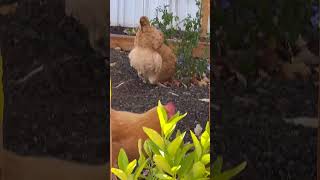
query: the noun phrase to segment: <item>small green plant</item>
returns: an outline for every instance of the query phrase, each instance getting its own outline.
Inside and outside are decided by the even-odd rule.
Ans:
[[[200,59],[195,60],[192,55],[193,49],[197,47],[200,40],[201,2],[200,0],[195,0],[198,10],[195,17],[192,17],[189,13],[186,18],[180,21],[179,17],[172,15],[174,14],[168,10],[168,5],[163,6],[156,9],[156,17],[150,22],[157,27],[164,33],[165,43],[168,43],[168,39],[177,39],[177,47],[175,50],[176,55],[178,59],[177,74],[178,79],[185,78],[187,77],[189,80],[194,77],[198,77],[201,78],[203,73],[205,73],[208,65],[207,59]],[[183,29],[178,25],[183,24]]]
[[[124,150],[121,149],[118,156],[118,168],[112,168],[111,172],[117,176],[120,180],[136,180],[140,179],[155,180],[174,180],[178,179],[183,180],[193,180],[197,179],[210,180],[210,124],[208,121],[205,128],[199,138],[198,138],[193,131],[190,131],[191,138],[193,143],[184,143],[184,139],[186,132],[181,133],[178,129],[174,137],[172,135],[175,129],[177,123],[187,115],[187,113],[182,115],[178,112],[170,119],[167,118],[166,110],[159,100],[157,109],[161,130],[160,134],[154,130],[149,128],[143,127],[143,129],[149,138],[142,144],[141,138],[138,142],[138,147],[140,156],[138,160],[134,159],[130,163]],[[221,173],[222,165],[222,158],[219,156],[213,164],[213,180],[227,180],[240,172],[245,168],[246,164],[245,162],[234,168]]]

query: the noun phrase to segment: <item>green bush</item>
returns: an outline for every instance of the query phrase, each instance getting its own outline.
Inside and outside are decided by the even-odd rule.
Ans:
[[[198,10],[195,17],[192,17],[189,13],[186,18],[180,21],[179,17],[173,15],[173,13],[168,10],[168,5],[165,5],[156,9],[156,17],[151,20],[152,25],[156,26],[163,32],[166,45],[168,43],[167,39],[177,39],[177,47],[175,53],[178,59],[177,74],[178,79],[185,78],[189,80],[194,77],[201,78],[203,74],[207,69],[208,63],[207,59],[199,59],[195,60],[192,56],[192,50],[197,47],[200,39],[200,33],[201,11],[201,0],[195,0]],[[183,24],[184,29],[182,30],[179,25]]]
[[[157,110],[161,128],[161,134],[150,128],[143,127],[143,129],[149,138],[142,144],[141,138],[138,142],[138,147],[140,156],[138,160],[134,159],[133,161],[129,162],[127,155],[123,149],[120,150],[118,157],[118,168],[111,168],[112,173],[122,180],[132,180],[145,179],[149,180],[153,179],[168,180],[173,180],[177,179],[184,180],[193,180],[197,179],[206,180],[210,180],[210,125],[208,121],[205,128],[199,139],[192,130],[190,133],[193,143],[184,143],[184,139],[186,132],[182,133],[178,130],[173,138],[172,134],[173,134],[177,123],[187,115],[187,113],[181,115],[178,111],[173,117],[168,120],[165,108],[163,106],[159,100]],[[227,180],[234,176],[244,169],[246,165],[245,162],[234,168],[221,173],[222,165],[222,158],[218,157],[216,161],[212,164],[213,168],[213,180]]]

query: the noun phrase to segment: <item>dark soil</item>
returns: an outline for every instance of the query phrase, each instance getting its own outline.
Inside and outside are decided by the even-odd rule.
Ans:
[[[192,130],[196,127],[196,124],[200,124],[204,128],[209,115],[209,103],[201,101],[198,99],[209,98],[209,87],[204,87],[192,86],[187,89],[183,87],[175,88],[172,87],[166,88],[143,83],[139,78],[135,70],[130,66],[127,52],[122,52],[110,49],[110,62],[115,64],[110,70],[112,82],[112,107],[117,110],[121,110],[139,113],[141,113],[157,106],[158,100],[161,100],[162,104],[165,104],[171,101],[175,103],[177,110],[183,113],[187,112],[188,114],[185,119],[178,123],[178,127],[181,131]],[[187,136],[186,140],[190,140]]]
[[[109,157],[108,136],[109,124],[108,120],[107,97],[108,92],[106,84],[108,82],[106,65],[103,57],[96,53],[90,48],[86,30],[75,19],[64,16],[64,9],[60,1],[44,1],[35,0],[31,1],[20,1],[16,14],[9,17],[1,17],[1,48],[4,61],[4,75],[5,97],[4,144],[7,149],[25,155],[50,156],[68,160],[73,160],[90,163],[105,163]],[[21,83],[16,83],[29,73],[42,65],[43,70]]]
[[[220,107],[220,110],[214,110],[213,112],[216,125],[213,130],[214,134],[214,142],[213,147],[214,153],[223,155],[226,169],[234,166],[244,161],[248,161],[248,166],[242,174],[234,179],[241,180],[276,180],[285,179],[287,180],[316,179],[316,175],[317,129],[308,128],[285,123],[282,117],[299,117],[303,116],[312,117],[317,117],[317,88],[311,80],[306,82],[297,80],[298,81],[265,80],[260,82],[249,82],[248,88],[244,88],[239,84],[229,84],[217,79],[213,79],[215,99],[212,103]],[[245,98],[250,103],[247,105],[238,99]]]

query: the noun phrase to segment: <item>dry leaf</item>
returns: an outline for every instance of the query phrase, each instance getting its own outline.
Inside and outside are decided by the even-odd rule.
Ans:
[[[318,128],[318,118],[308,117],[298,117],[296,118],[284,118],[284,120],[285,122],[297,125],[301,125],[305,127],[314,128]]]
[[[110,63],[110,67],[114,67],[116,64],[116,62],[112,62],[114,63]]]
[[[296,74],[300,75],[301,76],[305,79],[306,79],[311,75],[311,71],[309,67],[303,63],[301,62],[299,63],[291,63],[293,64],[287,63],[283,63],[281,67],[281,72],[285,79],[287,79],[292,80],[296,78]]]
[[[0,15],[5,15],[3,16],[10,14],[14,14],[16,11],[16,7],[17,9],[18,4],[16,1],[15,3],[7,5],[0,5]]]
[[[240,72],[236,71],[235,72],[236,76],[239,81],[246,87],[247,87],[247,81],[244,75],[243,76]]]
[[[199,101],[206,102],[208,102],[209,104],[210,100],[211,99],[206,98],[202,98],[204,99],[199,99]]]
[[[294,57],[292,58],[292,62],[295,63],[299,62],[303,62],[303,63],[311,65],[320,64],[320,57],[315,55],[306,47],[305,47],[303,48],[302,48],[300,52]]]
[[[197,124],[195,128],[194,127],[194,131],[195,135],[199,137],[200,136],[203,129],[200,124]]]
[[[207,86],[208,84],[206,81],[202,80],[198,81],[200,80],[197,81],[198,86],[203,87]]]
[[[167,92],[170,94],[174,95],[175,96],[179,96],[179,95],[172,92]]]
[[[121,49],[122,48],[118,47],[113,48],[118,51],[121,51]]]

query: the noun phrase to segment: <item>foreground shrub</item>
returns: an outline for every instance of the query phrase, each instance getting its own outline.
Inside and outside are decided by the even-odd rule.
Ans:
[[[177,123],[187,115],[187,113],[181,115],[178,111],[173,117],[168,120],[165,108],[163,106],[159,100],[157,110],[161,128],[161,134],[150,128],[143,127],[143,129],[149,138],[143,143],[139,138],[138,147],[140,156],[138,160],[134,159],[130,163],[125,151],[121,149],[118,156],[118,168],[111,168],[112,173],[122,180],[132,180],[145,179],[149,180],[153,179],[168,180],[180,179],[181,180],[194,180],[199,179],[203,180],[210,179],[210,125],[209,120],[206,124],[205,129],[199,137],[196,136],[194,132],[190,130],[190,133],[193,143],[185,143],[184,139],[186,132],[181,133],[178,129],[173,137],[173,134]],[[217,157],[216,161],[212,164],[213,178],[215,180],[227,180],[236,175],[244,169],[246,165],[246,161],[232,169],[222,172],[222,157]]]

